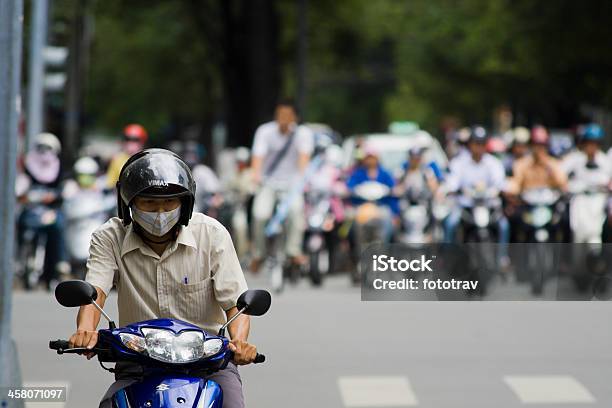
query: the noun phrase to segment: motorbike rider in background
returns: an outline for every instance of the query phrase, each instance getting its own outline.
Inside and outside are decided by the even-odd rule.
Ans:
[[[447,152],[448,157],[452,160],[460,157],[464,155],[469,155],[469,150],[467,146],[470,138],[471,131],[469,127],[463,127],[454,132],[454,143],[450,146]]]
[[[516,162],[530,153],[529,146],[531,136],[529,131],[526,127],[518,126],[508,132],[508,142],[510,147],[509,152],[502,160],[507,178],[513,176],[513,167]],[[517,232],[522,221],[520,217],[521,202],[517,196],[503,191],[504,207],[504,212],[508,219],[510,226],[510,242],[517,242]]]
[[[519,195],[525,191],[534,188],[548,188],[560,190],[564,192],[567,191],[567,177],[559,161],[550,155],[548,150],[550,139],[547,129],[542,126],[534,126],[531,133],[531,154],[519,159],[514,163],[513,170],[513,176],[510,183],[510,191],[514,194]]]
[[[414,147],[408,151],[408,159],[404,166],[405,172],[398,181],[398,184],[395,189],[396,195],[401,196],[410,191],[413,196],[425,195],[431,197],[435,195],[439,185],[439,181],[442,177],[439,168],[435,162],[427,163],[423,163],[423,158],[426,148]]]
[[[546,128],[540,125],[537,125],[532,128],[530,140],[530,148],[532,153],[517,160],[513,166],[513,176],[509,179],[508,198],[517,202],[522,202],[521,196],[531,190],[542,190],[547,189],[559,191],[563,194],[567,192],[567,176],[560,162],[549,153],[550,136]],[[563,236],[562,241],[569,242],[571,234],[569,224],[569,214],[566,207],[561,213],[560,230]],[[516,236],[520,233],[517,229],[512,235]],[[521,216],[517,210],[517,216]]]
[[[182,157],[191,170],[197,188],[194,208],[198,211],[217,219],[227,228],[229,228],[228,221],[221,216],[224,199],[222,192],[223,188],[220,179],[212,168],[203,163],[204,156],[205,152],[204,147],[200,145],[195,141],[190,140],[184,142],[180,148],[182,151]]]
[[[233,203],[235,207],[232,224],[232,234],[239,259],[243,260],[250,248],[251,224],[251,212],[253,200],[256,189],[253,183],[253,178],[250,163],[250,150],[246,147],[242,146],[235,149],[235,169],[232,175],[228,181],[227,187],[232,197]]]
[[[85,156],[78,159],[73,166],[73,177],[65,182],[62,194],[65,199],[70,199],[82,191],[92,191],[101,192],[102,187],[98,178],[99,166],[97,162],[92,158],[88,156]]]
[[[85,156],[78,159],[73,166],[73,178],[66,181],[62,192],[63,200],[63,210],[66,222],[65,236],[67,252],[72,268],[72,275],[81,280],[85,274],[85,264],[87,259],[89,243],[93,232],[101,225],[108,220],[110,213],[116,211],[116,200],[112,194],[105,194],[105,180],[99,178],[99,164],[91,157]]]
[[[123,130],[123,137],[122,150],[112,158],[109,164],[107,172],[107,188],[114,189],[120,173],[121,169],[130,156],[143,149],[148,139],[148,134],[145,128],[139,124],[128,124]]]
[[[246,200],[251,196],[255,194],[255,189],[252,182],[253,178],[252,171],[250,166],[251,154],[249,148],[241,146],[235,149],[235,157],[236,167],[233,176],[228,183],[228,188],[242,196]]]
[[[326,191],[330,193],[331,209],[334,215],[334,218],[337,223],[341,223],[344,218],[344,213],[342,201],[342,197],[346,195],[346,186],[343,181],[342,166],[343,155],[342,148],[334,144],[328,144],[321,148],[320,152],[322,159],[321,163],[310,178],[305,187],[305,191]]]
[[[366,144],[364,148],[364,157],[360,166],[354,169],[347,179],[346,184],[349,191],[353,191],[361,184],[374,181],[388,187],[390,192],[395,188],[395,182],[390,172],[380,165],[379,160],[378,153],[374,147]],[[399,216],[400,212],[399,202],[396,196],[386,195],[378,201],[379,206],[386,209],[386,213],[382,218],[383,224],[382,228],[383,242],[390,242],[394,231],[394,226],[398,226],[400,222]],[[357,206],[364,203],[364,200],[353,195],[351,198],[351,204]]]
[[[32,206],[41,205],[54,210],[55,220],[44,227],[47,237],[44,264],[41,279],[48,289],[52,289],[54,284],[58,279],[59,275],[66,275],[70,273],[70,266],[66,259],[64,235],[65,231],[64,216],[61,210],[62,200],[62,168],[60,160],[61,144],[57,137],[50,133],[41,133],[35,139],[33,149],[26,153],[24,161],[24,173],[19,175],[21,189],[18,193],[18,199],[23,209],[18,218],[18,246],[23,245],[23,233],[32,218],[36,216]],[[31,202],[28,193],[34,190],[45,191],[40,202]]]
[[[254,184],[261,186],[254,199],[252,211],[253,229],[253,256],[250,269],[254,272],[258,271],[266,251],[265,227],[273,214],[278,196],[285,194],[292,197],[286,222],[287,238],[284,251],[294,265],[303,265],[306,261],[302,251],[302,246],[305,223],[303,212],[304,204],[302,192],[291,194],[296,185],[299,186],[313,150],[314,136],[310,129],[297,123],[298,117],[294,103],[289,100],[281,100],[276,107],[274,120],[260,125],[256,131],[252,148],[252,173]]]
[[[516,127],[510,131],[509,145],[510,147],[508,156],[507,154],[502,161],[505,169],[507,177],[511,177],[513,172],[513,166],[516,161],[529,154],[530,133],[528,128],[522,127]]]
[[[449,174],[442,191],[456,195],[456,204],[444,221],[444,242],[451,243],[457,242],[457,228],[461,222],[461,217],[464,208],[473,206],[473,199],[469,196],[474,192],[482,193],[491,198],[498,197],[506,188],[506,179],[503,166],[500,160],[487,152],[487,143],[489,136],[485,128],[481,126],[473,126],[470,130],[470,136],[467,146],[469,153],[457,156],[449,165]],[[510,226],[506,217],[502,214],[496,221],[498,244],[496,258],[501,269],[506,271],[510,264],[510,259],[508,255],[508,244],[510,237]]]
[[[579,137],[579,143],[580,149],[569,154],[565,158],[561,163],[561,166],[567,175],[570,181],[574,180],[585,181],[589,174],[595,172],[602,177],[599,178],[599,185],[607,187],[610,181],[610,177],[612,174],[612,166],[607,155],[600,149],[604,134],[600,126],[596,124],[589,124],[584,127]]]
[[[459,156],[450,163],[448,176],[443,190],[449,193],[457,193],[457,206],[451,211],[445,222],[445,242],[450,243],[456,242],[456,230],[461,221],[462,207],[470,205],[471,199],[464,195],[464,191],[483,190],[492,195],[498,195],[506,189],[506,184],[504,168],[500,160],[485,151],[488,138],[487,131],[481,126],[473,126],[470,131],[470,136],[467,146],[469,153]],[[510,262],[505,251],[509,238],[509,225],[506,217],[500,216],[497,222],[499,236],[498,240],[500,244],[499,263],[504,268]]]
[[[588,225],[594,223],[600,217],[605,217],[606,205],[606,198],[610,189],[612,177],[612,166],[607,155],[601,150],[604,134],[602,128],[596,124],[589,124],[581,128],[578,138],[579,149],[567,155],[563,161],[562,166],[568,176],[568,188],[572,194],[578,195],[572,198],[571,204],[576,206],[575,211],[570,205],[570,219],[573,229],[574,242],[582,242],[594,239],[593,235],[599,235],[599,239],[607,233],[606,228],[600,233],[594,234],[598,227],[590,233],[584,233],[589,230]],[[594,205],[582,207],[575,200],[592,200]],[[599,223],[600,228],[603,224],[607,227],[607,223]],[[601,207],[597,203],[602,200]],[[581,194],[588,194],[584,198]]]

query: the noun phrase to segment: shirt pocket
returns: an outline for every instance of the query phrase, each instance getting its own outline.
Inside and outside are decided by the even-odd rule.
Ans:
[[[213,282],[212,278],[207,278],[196,283],[190,284],[180,284],[178,290],[179,299],[177,301],[178,318],[200,326],[205,323],[207,310],[210,309],[213,297]]]

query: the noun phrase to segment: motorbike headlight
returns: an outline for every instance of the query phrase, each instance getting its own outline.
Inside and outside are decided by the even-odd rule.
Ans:
[[[152,358],[161,361],[171,363],[187,363],[196,361],[200,359],[204,356],[204,337],[202,332],[196,331],[185,331],[176,335],[172,332],[168,330],[149,328],[140,329],[144,335],[147,353]]]
[[[537,227],[541,227],[547,224],[552,218],[552,211],[547,207],[541,206],[543,207],[537,207],[533,209],[532,214],[532,219],[533,225]]]
[[[475,225],[480,228],[483,228],[488,226],[489,225],[490,217],[490,213],[488,208],[478,206],[480,207],[475,207],[473,210],[473,214]]]
[[[212,356],[216,354],[221,350],[223,343],[224,342],[220,339],[210,339],[206,341],[205,341],[203,345],[203,352],[206,357],[208,357]]]
[[[308,223],[311,228],[320,228],[323,223],[324,219],[323,215],[321,214],[315,213],[317,214],[312,214],[308,219]]]
[[[142,336],[126,333],[120,333],[119,336],[123,344],[130,349],[140,353],[146,352],[146,347],[145,340]]]

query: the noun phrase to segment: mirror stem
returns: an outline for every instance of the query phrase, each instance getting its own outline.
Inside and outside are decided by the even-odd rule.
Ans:
[[[225,329],[239,316],[245,311],[246,311],[248,306],[246,306],[240,310],[225,323],[219,330],[218,336],[225,336]]]
[[[114,323],[102,308],[93,300],[92,299],[92,304],[99,310],[104,317],[108,320],[110,329],[115,329],[116,327],[115,323]]]

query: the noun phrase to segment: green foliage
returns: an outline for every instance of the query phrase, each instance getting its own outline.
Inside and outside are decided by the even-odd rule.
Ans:
[[[411,1],[405,15],[405,25],[398,27],[397,56],[398,87],[386,103],[388,117],[407,116],[434,127],[444,115],[456,115],[468,122],[488,122],[495,106],[510,104],[516,112],[534,120],[543,120],[552,124],[567,125],[576,119],[579,103],[587,102],[610,105],[609,68],[612,62],[607,48],[612,35],[612,14],[609,1],[580,2],[565,1],[547,2],[496,0],[476,0],[450,1]],[[586,75],[593,82],[589,84],[584,81]]]
[[[308,0],[308,47],[306,120],[326,122],[346,134],[386,129],[388,122],[395,120],[415,120],[425,127],[435,131],[443,117],[454,116],[465,122],[490,122],[493,109],[502,104],[509,104],[518,116],[530,121],[541,120],[551,125],[567,125],[579,118],[580,105],[586,103],[612,108],[612,54],[609,50],[612,37],[612,2],[605,0],[578,2],[570,0],[543,1],[523,0]],[[198,121],[223,114],[224,73],[220,66],[218,37],[207,35],[208,25],[223,34],[222,22],[194,18],[194,8],[219,10],[220,1],[107,0],[95,2],[95,37],[88,80],[87,109],[98,125],[115,130],[129,121],[139,121],[155,131],[176,117]],[[294,94],[296,87],[296,50],[298,18],[295,0],[282,0],[274,3],[280,30],[276,40],[281,60],[282,94]],[[232,1],[234,9],[243,3]]]
[[[114,1],[96,2],[95,17],[95,39],[92,50],[90,84],[87,100],[88,112],[95,117],[96,125],[115,130],[130,122],[140,122],[155,133],[175,117],[201,118],[214,109],[210,101],[218,96],[220,91],[213,78],[218,76],[214,66],[207,63],[208,53],[204,42],[198,36],[192,20],[188,16],[187,11],[180,2],[156,1],[137,2]]]

